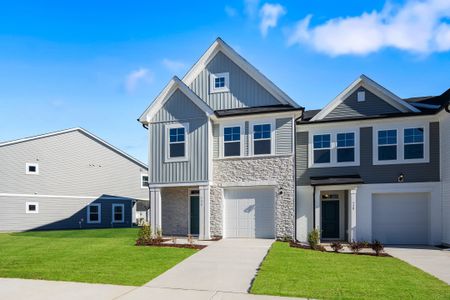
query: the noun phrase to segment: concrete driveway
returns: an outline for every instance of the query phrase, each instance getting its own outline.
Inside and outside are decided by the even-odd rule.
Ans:
[[[434,276],[450,285],[450,251],[430,246],[423,246],[419,247],[413,246],[391,246],[384,249],[389,254],[410,264]]]

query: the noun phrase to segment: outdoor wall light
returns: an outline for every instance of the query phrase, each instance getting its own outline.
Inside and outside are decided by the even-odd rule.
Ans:
[[[404,181],[405,176],[402,172],[398,177],[398,179],[397,179],[399,183],[405,182]]]

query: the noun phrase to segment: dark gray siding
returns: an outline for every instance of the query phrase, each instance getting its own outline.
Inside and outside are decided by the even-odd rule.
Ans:
[[[310,177],[321,176],[334,176],[359,174],[367,184],[374,183],[396,183],[400,173],[405,174],[405,182],[432,182],[440,180],[439,172],[439,123],[432,122],[429,129],[430,139],[430,163],[403,164],[385,165],[372,165],[372,136],[373,132],[372,127],[364,127],[360,129],[360,166],[352,167],[308,168],[308,132],[297,132],[296,156],[297,164],[297,185],[300,186],[310,185]]]
[[[150,183],[168,183],[187,182],[208,181],[208,121],[204,112],[199,108],[185,95],[178,90],[167,100],[164,106],[160,109],[151,122],[156,122],[149,125],[150,143],[150,157],[149,176]],[[165,162],[166,150],[166,140],[165,125],[175,122],[189,123],[189,132],[187,137],[188,147],[188,160],[179,162]]]
[[[127,199],[106,197],[100,197],[97,199],[75,198],[42,197],[24,196],[17,197],[7,196],[0,196],[1,207],[0,212],[0,231],[48,230],[55,229],[74,229],[124,227],[130,227],[132,222],[131,218],[132,212],[131,201]],[[87,224],[87,206],[91,203],[101,203],[101,223],[97,224]],[[124,204],[124,208],[125,214],[123,223],[112,223],[112,204]],[[39,202],[39,213],[35,214],[26,214],[26,202]]]
[[[280,104],[280,102],[258,83],[220,51],[219,51],[206,67],[192,83],[190,87],[193,91],[211,107],[215,110],[268,105]],[[220,73],[229,72],[230,88],[230,92],[218,93],[210,93],[210,74]]]
[[[327,119],[353,117],[371,116],[376,115],[394,113],[399,113],[400,111],[366,89],[361,87],[354,92],[349,96],[340,104],[323,119]],[[365,91],[365,101],[361,102],[357,101],[357,91]]]

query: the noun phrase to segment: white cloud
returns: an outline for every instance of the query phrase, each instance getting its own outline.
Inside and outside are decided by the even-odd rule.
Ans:
[[[230,17],[233,17],[237,15],[237,13],[236,9],[230,6],[226,5],[224,9],[226,14]]]
[[[125,88],[128,93],[131,93],[135,91],[139,84],[144,83],[151,83],[153,80],[153,74],[148,69],[144,68],[140,68],[131,72],[126,76],[125,83]]]
[[[184,71],[185,70],[187,66],[184,62],[170,59],[165,58],[165,59],[162,60],[162,65],[163,63],[164,67],[168,69],[169,71],[174,72]]]
[[[275,28],[277,25],[278,21],[280,17],[286,14],[286,10],[283,6],[279,4],[275,4],[265,3],[261,8],[259,12],[259,14],[261,18],[260,26],[260,30],[263,37],[267,35],[269,28]]]
[[[312,15],[310,15],[299,21],[293,29],[288,33],[288,45],[303,44],[312,46],[316,50],[334,56],[350,54],[363,55],[375,52],[387,47],[390,47],[414,53],[426,54],[437,51],[446,51],[450,49],[450,24],[446,23],[445,19],[450,17],[450,0],[409,0],[404,5],[396,6],[386,4],[381,11],[366,12],[358,16],[331,19],[321,25],[311,26]]]

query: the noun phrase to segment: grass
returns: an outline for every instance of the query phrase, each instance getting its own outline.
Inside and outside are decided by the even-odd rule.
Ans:
[[[133,228],[125,228],[123,229],[69,230],[59,231],[40,231],[21,233],[10,233],[0,234],[0,277],[38,279],[101,283],[138,286],[144,284],[196,252],[196,250],[175,248],[143,247],[133,246],[139,229]]]
[[[324,299],[450,299],[450,286],[430,275],[406,263],[394,258],[344,254],[326,253],[289,247],[287,243],[275,242],[265,259],[251,289],[251,293]]]

